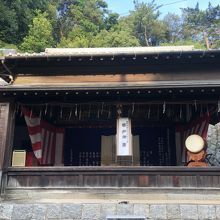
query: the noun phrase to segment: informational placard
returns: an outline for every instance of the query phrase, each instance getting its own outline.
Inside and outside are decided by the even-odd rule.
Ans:
[[[26,151],[24,150],[15,150],[13,151],[12,162],[12,167],[19,167],[17,166],[24,167],[25,165],[26,155]]]
[[[131,120],[128,118],[118,118],[117,121],[117,156],[131,156],[132,154],[132,143],[131,126]]]

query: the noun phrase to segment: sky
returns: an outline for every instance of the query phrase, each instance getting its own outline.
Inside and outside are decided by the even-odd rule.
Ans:
[[[206,9],[208,5],[208,2],[211,2],[213,6],[220,4],[220,0],[155,0],[155,3],[158,5],[164,5],[158,10],[161,12],[161,16],[163,16],[167,14],[169,12],[179,14],[181,14],[181,9],[179,8],[194,7],[195,7],[196,3],[199,2],[200,9]],[[109,10],[113,11],[111,12],[116,12],[122,16],[124,16],[128,15],[130,10],[133,10],[134,6],[133,4],[133,0],[104,0],[107,2]],[[139,2],[151,2],[151,0],[139,0]]]

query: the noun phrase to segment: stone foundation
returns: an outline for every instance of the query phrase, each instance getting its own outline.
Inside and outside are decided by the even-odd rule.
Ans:
[[[55,190],[39,189],[7,190],[6,194],[0,196],[0,220],[109,220],[141,220],[145,219],[152,220],[199,220],[220,219],[220,202],[219,189],[190,189],[192,190],[160,189],[143,190],[137,189],[89,189],[67,190]]]
[[[220,219],[220,205],[190,204],[158,204],[136,203],[90,203],[31,203],[29,204],[25,203],[13,202],[7,201],[9,202],[1,202],[0,209],[0,220],[25,220],[29,219],[34,220],[53,220],[57,219],[64,220],[105,220],[107,216],[145,216],[146,219],[157,220],[176,220],[180,219],[189,220],[197,220]]]

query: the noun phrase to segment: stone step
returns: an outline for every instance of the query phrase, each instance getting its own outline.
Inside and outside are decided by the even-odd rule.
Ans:
[[[111,190],[109,189],[103,190],[92,189],[82,190],[32,190],[9,190],[1,197],[5,201],[18,201],[22,203],[30,202],[55,203],[79,203],[83,202],[90,203],[116,203],[120,202],[131,203],[166,204],[220,204],[219,190],[212,190],[178,191],[172,190],[174,191],[149,191],[141,190],[143,191],[127,190]]]

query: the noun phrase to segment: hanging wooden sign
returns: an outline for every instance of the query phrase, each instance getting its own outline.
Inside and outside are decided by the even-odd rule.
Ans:
[[[117,121],[117,156],[132,156],[132,143],[131,126],[131,120],[128,118],[118,118]]]

